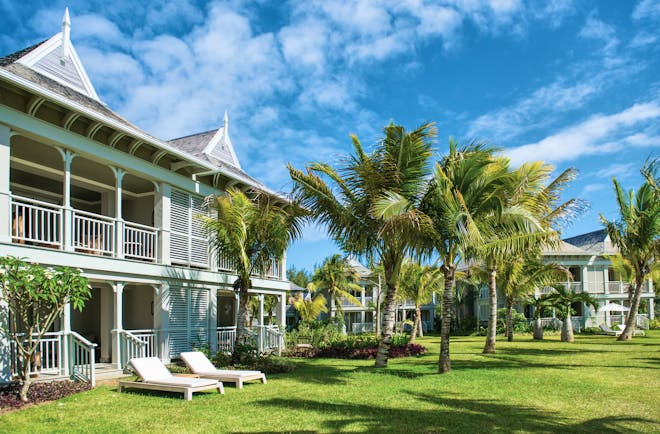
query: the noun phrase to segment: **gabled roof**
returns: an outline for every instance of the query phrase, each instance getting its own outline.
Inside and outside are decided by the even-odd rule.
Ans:
[[[593,254],[614,254],[619,251],[613,246],[609,237],[604,229],[595,231],[565,239],[564,241],[583,250]]]
[[[348,260],[349,265],[357,271],[358,275],[362,278],[367,278],[371,276],[372,275],[372,271],[362,265],[357,259],[353,257],[349,257]]]
[[[568,243],[564,241],[561,241],[559,246],[555,248],[546,248],[543,250],[543,254],[568,255],[590,255],[590,253],[580,248]]]

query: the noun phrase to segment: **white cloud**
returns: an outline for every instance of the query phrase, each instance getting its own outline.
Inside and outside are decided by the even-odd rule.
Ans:
[[[641,0],[636,6],[632,14],[632,18],[636,20],[641,20],[650,19],[648,20],[660,19],[660,3],[656,0]]]
[[[582,191],[583,196],[585,194],[592,193],[598,191],[604,190],[608,187],[606,184],[600,183],[595,183],[591,184],[586,184]]]
[[[543,160],[556,163],[566,161],[571,161],[584,156],[605,153],[610,153],[621,149],[624,145],[635,146],[630,141],[626,142],[625,138],[634,137],[628,132],[632,128],[639,128],[650,121],[655,121],[660,118],[660,101],[653,101],[648,103],[636,104],[618,113],[610,115],[596,115],[585,121],[547,137],[537,142],[506,150],[506,154],[510,156],[513,164],[520,164],[525,161],[536,160]]]
[[[610,25],[605,23],[597,18],[593,12],[588,18],[584,26],[578,34],[579,37],[601,41],[604,45],[602,50],[606,53],[612,53],[619,43],[614,28]]]
[[[637,163],[615,163],[601,169],[596,172],[596,176],[602,178],[623,177],[627,176],[632,173],[636,173],[637,169]]]
[[[480,116],[471,122],[468,132],[468,137],[490,137],[500,142],[505,142],[547,122],[549,114],[562,111],[575,110],[583,106],[590,96],[598,91],[599,80],[593,79],[586,82],[573,85],[568,85],[561,80],[535,90],[531,95],[520,100],[514,104]]]

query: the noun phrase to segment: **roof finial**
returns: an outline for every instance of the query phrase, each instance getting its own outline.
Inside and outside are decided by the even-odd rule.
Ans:
[[[71,24],[70,19],[68,7],[66,7],[65,10],[62,22],[62,42],[61,46],[62,48],[61,61],[64,62],[69,55],[70,39],[70,28]]]
[[[223,120],[222,144],[223,148],[226,146],[228,139],[228,127],[229,123],[228,118],[228,114],[227,110],[225,110]]]

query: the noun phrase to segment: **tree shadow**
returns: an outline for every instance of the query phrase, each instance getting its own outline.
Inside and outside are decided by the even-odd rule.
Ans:
[[[431,373],[424,373],[411,370],[400,369],[384,368],[377,368],[373,366],[369,367],[361,367],[356,369],[355,372],[360,372],[380,375],[384,375],[393,376],[406,379],[415,379],[433,374]]]
[[[318,422],[323,430],[335,432],[341,431],[384,432],[468,432],[526,431],[548,433],[561,432],[612,433],[635,433],[629,423],[652,423],[653,421],[639,418],[614,416],[573,423],[556,414],[531,407],[510,405],[492,400],[474,400],[415,393],[409,393],[411,400],[419,401],[418,408],[396,408],[372,404],[340,403],[330,403],[308,399],[275,398],[256,402],[256,406],[289,410],[304,410],[321,415],[324,419]]]

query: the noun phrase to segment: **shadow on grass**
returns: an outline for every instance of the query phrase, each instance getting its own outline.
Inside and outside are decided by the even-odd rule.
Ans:
[[[395,408],[371,404],[341,403],[329,403],[308,399],[295,399],[277,398],[255,402],[257,406],[273,409],[310,412],[308,418],[317,418],[319,426],[324,430],[335,432],[346,430],[368,432],[494,432],[501,431],[508,432],[521,430],[535,432],[636,433],[628,424],[633,423],[653,424],[653,421],[647,419],[615,416],[588,420],[576,423],[566,420],[556,414],[529,407],[514,406],[491,400],[474,400],[414,393],[410,393],[409,408]],[[299,418],[292,415],[293,424]]]

